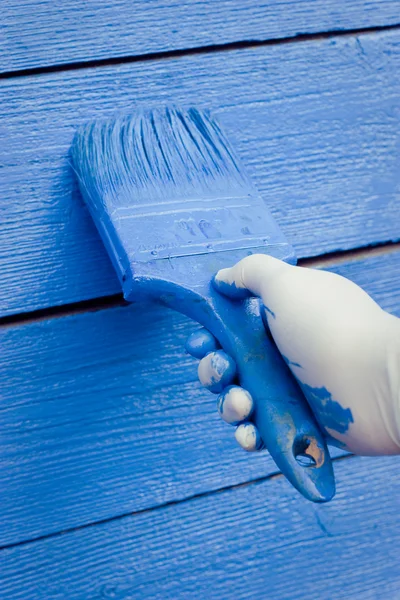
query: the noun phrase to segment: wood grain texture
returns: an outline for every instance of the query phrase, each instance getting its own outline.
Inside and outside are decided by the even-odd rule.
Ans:
[[[4,328],[1,337],[2,356],[0,378],[3,383],[0,416],[0,488],[2,492],[2,517],[0,527],[0,545],[10,544],[189,497],[249,481],[276,472],[276,468],[267,453],[248,455],[235,446],[232,429],[217,418],[214,397],[196,384],[196,362],[183,353],[184,340],[194,326],[182,317],[164,309],[134,305],[128,308],[118,308]],[[400,252],[337,266],[336,271],[351,278],[366,289],[387,310],[400,314]]]
[[[313,0],[303,0],[288,4],[287,0],[229,0],[222,2],[195,0],[123,0],[80,2],[76,0],[58,0],[6,0],[2,5],[2,18],[0,26],[0,72],[116,57],[133,56],[249,40],[256,41],[283,38],[300,34],[392,25],[400,23],[400,2],[396,0]]]
[[[0,311],[2,315],[91,298],[117,292],[119,286],[94,227],[77,194],[68,160],[69,147],[76,127],[88,119],[141,107],[172,103],[211,108],[236,148],[287,237],[302,257],[400,238],[398,199],[400,184],[398,132],[400,113],[398,98],[400,87],[400,34],[396,31],[378,34],[194,56],[152,62],[2,81],[0,162],[2,166],[0,184],[1,206]]]
[[[398,509],[400,500],[399,456],[375,459],[357,458],[346,459],[336,464],[338,496],[328,505],[313,505],[296,495],[281,477],[163,508],[3,551],[0,589],[3,598],[12,600],[73,599],[185,599],[189,598],[232,599],[266,598],[270,600],[286,600],[316,598],[320,600],[399,600],[400,581]]]

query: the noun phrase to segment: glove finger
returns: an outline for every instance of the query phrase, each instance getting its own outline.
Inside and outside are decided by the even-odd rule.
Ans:
[[[213,285],[218,291],[227,296],[234,298],[244,298],[251,295],[261,297],[275,275],[280,272],[283,266],[288,267],[285,263],[271,256],[259,254],[254,254],[243,259],[230,268],[221,269],[215,276],[213,280]]]
[[[191,334],[188,338],[186,342],[185,348],[188,353],[194,357],[200,359],[204,358],[207,354],[216,350],[219,348],[218,342],[214,336],[205,328],[201,328]]]
[[[235,432],[235,438],[239,445],[245,450],[249,452],[260,451],[264,446],[261,437],[257,429],[253,423],[247,422],[239,425]]]
[[[244,389],[238,386],[230,386],[225,388],[218,398],[217,403],[217,409],[222,419],[229,424],[236,425],[248,419],[252,414],[254,407],[253,400],[250,394]]]
[[[221,393],[223,389],[232,383],[236,374],[236,364],[234,360],[222,350],[220,350],[207,354],[200,362],[198,368],[198,376],[201,383],[209,390],[214,393]]]

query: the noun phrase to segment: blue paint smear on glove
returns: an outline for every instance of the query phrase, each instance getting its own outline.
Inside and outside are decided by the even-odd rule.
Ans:
[[[307,385],[298,380],[300,386],[311,406],[320,425],[325,428],[336,431],[342,434],[346,433],[350,424],[354,422],[352,413],[349,408],[345,409],[336,401],[332,397],[331,393],[324,387],[318,388]]]
[[[334,400],[331,393],[324,387],[313,387],[304,383],[293,373],[294,376],[299,384],[311,407],[320,426],[324,429],[334,430],[342,434],[346,433],[349,427],[350,423],[354,423],[353,415],[350,408],[344,409],[341,404]],[[292,361],[282,355],[289,367],[294,366],[298,368],[304,368],[300,364]],[[328,435],[325,436],[329,439],[329,443],[333,443],[338,446],[344,447],[344,444]]]

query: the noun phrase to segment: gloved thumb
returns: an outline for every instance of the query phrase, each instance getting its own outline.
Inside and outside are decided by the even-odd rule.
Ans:
[[[246,257],[234,265],[233,267],[220,270],[215,276],[213,282],[214,287],[221,293],[232,298],[244,298],[250,296],[255,296],[262,297],[263,293],[271,284],[273,279],[284,270],[294,268],[286,263],[271,256],[259,254],[255,254]]]

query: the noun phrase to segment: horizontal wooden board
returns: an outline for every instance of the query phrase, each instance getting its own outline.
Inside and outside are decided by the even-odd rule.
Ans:
[[[259,41],[320,32],[392,25],[400,23],[400,2],[396,0],[306,0],[289,3],[285,0],[229,0],[222,2],[198,0],[111,0],[82,3],[77,0],[65,0],[61,3],[48,0],[6,0],[2,5],[2,18],[0,28],[0,72],[93,60],[140,55],[250,40]]]
[[[2,579],[0,586],[3,598],[38,600],[44,598],[77,600],[112,599],[185,599],[189,598],[289,600],[315,598],[319,600],[398,600],[400,596],[400,533],[398,515],[400,498],[399,457],[377,458],[348,458],[336,464],[338,496],[328,505],[314,505],[297,496],[280,477],[129,517],[2,551]]]
[[[2,359],[0,366],[0,379],[3,383],[0,410],[0,488],[2,492],[0,530],[0,545],[13,543],[174,501],[249,481],[276,472],[276,468],[268,454],[248,455],[235,446],[232,429],[217,417],[214,397],[196,384],[196,362],[183,353],[184,340],[195,325],[173,312],[154,307],[144,307],[138,304],[127,308],[118,308],[3,328],[1,337]],[[400,251],[335,267],[338,272],[348,276],[361,285],[388,310],[400,315]]]
[[[77,194],[68,159],[69,148],[76,126],[89,119],[145,106],[157,106],[164,103],[191,104],[211,108],[225,129],[282,228],[300,256],[308,256],[400,238],[400,219],[398,205],[400,182],[398,133],[400,116],[400,32],[298,43],[135,64],[3,81],[0,126],[3,141],[0,147],[1,178],[0,265],[0,315],[11,314],[110,294],[119,291],[119,286],[94,227]]]

